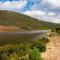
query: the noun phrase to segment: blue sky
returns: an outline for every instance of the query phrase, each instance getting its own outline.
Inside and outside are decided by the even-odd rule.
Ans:
[[[60,0],[0,0],[0,10],[7,10],[14,11],[25,14],[31,16],[40,20],[48,21],[58,23],[60,23]]]

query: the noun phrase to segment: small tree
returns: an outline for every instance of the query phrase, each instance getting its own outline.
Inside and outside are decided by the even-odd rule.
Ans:
[[[42,60],[39,50],[36,48],[30,50],[28,56],[29,54],[29,59],[32,60]]]

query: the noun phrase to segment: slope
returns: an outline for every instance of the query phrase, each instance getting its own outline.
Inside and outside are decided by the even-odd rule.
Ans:
[[[19,30],[33,30],[46,29],[52,29],[53,27],[53,29],[57,27],[60,27],[60,25],[58,24],[53,23],[49,22],[47,22],[39,20],[36,19],[22,14],[10,11],[2,10],[0,10],[0,26],[16,26],[19,28],[21,29]],[[10,27],[8,27],[8,28],[9,28]]]

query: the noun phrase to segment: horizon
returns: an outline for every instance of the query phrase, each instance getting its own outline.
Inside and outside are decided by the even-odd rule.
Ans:
[[[50,22],[59,23],[60,23],[60,0],[52,0],[54,1],[50,0],[51,1],[47,0],[0,0],[0,10],[6,10],[18,12],[24,14],[35,18],[41,20]]]

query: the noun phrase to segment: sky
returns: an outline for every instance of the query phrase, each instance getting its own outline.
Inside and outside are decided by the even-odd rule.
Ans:
[[[0,10],[5,10],[14,11],[25,14],[32,17],[36,18],[40,20],[48,21],[49,22],[60,23],[60,0],[0,0]]]

